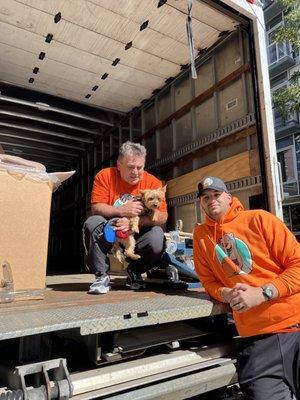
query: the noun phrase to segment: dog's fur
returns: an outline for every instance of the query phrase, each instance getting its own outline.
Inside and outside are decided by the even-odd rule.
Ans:
[[[139,221],[140,217],[137,216],[130,218],[129,228],[132,233],[126,238],[117,238],[117,240],[114,244],[112,250],[112,254],[123,264],[126,257],[136,261],[141,256],[135,253],[135,247],[136,241],[134,237],[134,233],[139,233]],[[166,190],[166,186],[158,189],[149,189],[141,190],[139,194],[135,198],[136,201],[140,201],[143,205],[144,209],[141,215],[147,215],[153,218],[154,214],[154,210],[159,208],[163,199],[164,199]]]

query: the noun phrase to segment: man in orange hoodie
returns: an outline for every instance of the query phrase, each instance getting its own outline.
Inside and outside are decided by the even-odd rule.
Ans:
[[[278,400],[300,398],[300,245],[294,236],[278,218],[263,210],[245,210],[239,200],[229,193],[223,181],[216,177],[207,177],[198,184],[198,195],[201,207],[205,214],[205,222],[194,229],[194,259],[196,271],[208,294],[215,299],[230,305],[238,332],[241,337],[237,366],[240,385],[246,399],[261,400]]]

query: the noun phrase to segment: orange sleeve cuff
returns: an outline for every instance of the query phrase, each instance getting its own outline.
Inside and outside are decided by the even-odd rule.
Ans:
[[[285,284],[284,284],[280,278],[277,278],[269,282],[270,283],[274,285],[277,288],[278,292],[278,297],[284,297],[288,295],[288,289]]]

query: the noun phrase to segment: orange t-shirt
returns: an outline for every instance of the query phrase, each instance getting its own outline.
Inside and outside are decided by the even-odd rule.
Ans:
[[[141,181],[135,185],[130,184],[121,179],[118,169],[114,166],[109,168],[105,168],[98,172],[95,178],[92,191],[91,199],[91,203],[104,203],[110,205],[116,205],[116,202],[125,194],[129,194],[133,196],[137,195],[142,189],[157,189],[162,187],[162,182],[148,172],[144,171]],[[167,209],[166,201],[163,200],[159,209],[159,211],[165,212]]]

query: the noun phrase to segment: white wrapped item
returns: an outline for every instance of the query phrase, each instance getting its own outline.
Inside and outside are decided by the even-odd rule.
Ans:
[[[52,189],[54,191],[59,187],[61,183],[73,175],[75,171],[48,173],[47,174],[46,168],[43,164],[36,162],[24,159],[20,157],[3,154],[0,154],[0,171],[5,171],[14,176],[18,179],[27,179],[40,182],[42,181],[51,183]]]

